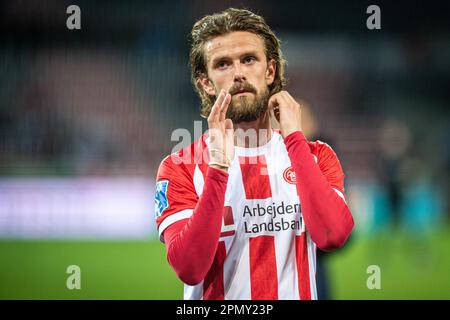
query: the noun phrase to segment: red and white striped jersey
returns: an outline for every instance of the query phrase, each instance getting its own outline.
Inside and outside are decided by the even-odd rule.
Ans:
[[[223,212],[223,223],[217,251],[212,266],[203,281],[196,286],[184,285],[184,299],[317,299],[315,276],[316,268],[316,245],[311,239],[302,217],[301,205],[296,187],[296,178],[282,136],[274,131],[269,143],[257,148],[247,148],[235,147],[235,156],[230,167]],[[164,159],[158,171],[155,209],[157,226],[161,241],[164,230],[170,225],[180,220],[189,218],[203,190],[205,176],[208,166],[207,135],[203,135],[200,140]],[[315,160],[330,184],[340,196],[344,199],[343,172],[335,153],[327,144],[317,141],[308,143]]]

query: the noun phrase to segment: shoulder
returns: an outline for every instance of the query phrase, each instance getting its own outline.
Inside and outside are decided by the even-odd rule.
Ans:
[[[308,142],[311,152],[315,158],[317,164],[324,175],[334,188],[338,190],[342,193],[344,192],[344,181],[345,175],[343,171],[342,167],[337,155],[330,145],[322,141],[318,140],[316,141]]]
[[[325,142],[319,140],[311,141],[307,143],[316,161],[323,172],[339,172],[339,175],[343,177],[344,176],[341,164],[337,155],[331,146]]]
[[[205,152],[207,146],[206,142],[207,134],[203,134],[200,138],[187,146],[178,150],[163,158],[159,166],[157,176],[157,180],[170,177],[176,175],[188,175],[192,176],[196,165],[201,165],[207,163],[207,152]]]
[[[329,144],[323,141],[319,140],[314,140],[316,141],[309,141],[307,142],[312,154],[316,157],[317,157],[317,161],[321,160],[325,160],[331,158],[337,158],[337,155]]]
[[[336,154],[332,148],[329,144],[321,140],[309,140],[305,137],[303,132],[300,132],[300,134],[297,134],[296,137],[300,137],[301,140],[306,141],[307,144],[310,150],[313,155],[316,162],[316,163],[321,161],[320,160],[326,159],[331,157],[335,157],[337,158]],[[273,131],[277,133],[281,136],[281,134],[278,129]],[[282,137],[283,140],[286,144],[286,138]]]
[[[300,134],[296,134],[295,137],[299,137],[302,141],[306,141],[312,155],[313,155],[315,162],[320,164],[324,161],[335,159],[337,160],[337,155],[329,144],[323,141],[319,140],[309,140],[305,137],[303,132],[300,132]],[[287,139],[282,136],[278,129],[273,131],[280,135],[286,145]],[[293,141],[289,136],[290,141],[289,143]],[[294,137],[292,133],[290,136]]]

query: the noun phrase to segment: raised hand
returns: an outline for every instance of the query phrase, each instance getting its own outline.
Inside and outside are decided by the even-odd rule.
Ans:
[[[270,97],[268,104],[269,109],[272,115],[279,121],[280,125],[281,132],[283,137],[286,137],[293,132],[302,130],[301,125],[301,111],[300,106],[294,99],[287,91],[280,91]]]
[[[212,108],[208,119],[209,135],[210,139],[208,148],[210,159],[209,166],[226,171],[230,165],[234,157],[234,137],[233,124],[231,119],[226,119],[227,110],[231,100],[231,95],[223,90],[221,90],[217,99]]]

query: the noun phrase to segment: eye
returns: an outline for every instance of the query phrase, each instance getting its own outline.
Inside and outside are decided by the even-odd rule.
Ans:
[[[256,60],[257,59],[253,56],[248,56],[244,58],[243,61],[245,64],[249,64]]]
[[[227,68],[228,64],[228,62],[224,60],[221,60],[223,61],[219,61],[216,65],[216,68],[221,69],[222,69],[222,70]]]

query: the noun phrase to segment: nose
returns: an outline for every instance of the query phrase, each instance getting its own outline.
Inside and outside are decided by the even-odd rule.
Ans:
[[[243,72],[243,70],[240,62],[236,62],[238,63],[235,63],[235,68],[234,81],[241,82],[247,81],[246,80],[246,78]]]

